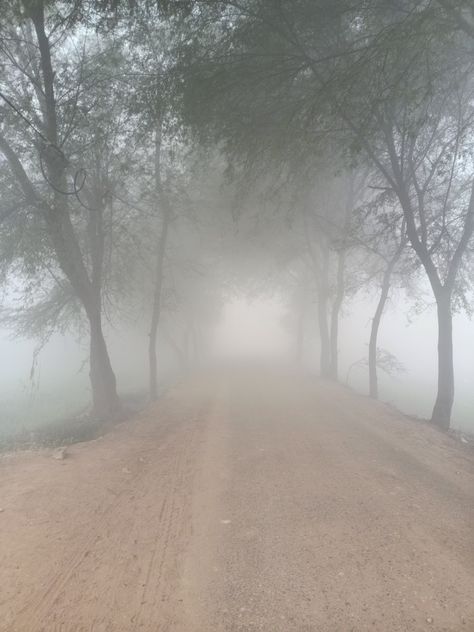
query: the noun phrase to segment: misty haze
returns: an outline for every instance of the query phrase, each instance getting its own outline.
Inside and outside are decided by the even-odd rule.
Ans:
[[[0,0],[0,632],[253,632],[474,631],[474,4],[463,0]]]

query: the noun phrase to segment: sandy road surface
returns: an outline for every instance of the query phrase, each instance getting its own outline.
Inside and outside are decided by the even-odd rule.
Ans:
[[[433,429],[405,419],[386,408],[336,386],[277,375],[233,373],[213,379],[201,378],[172,391],[158,406],[95,442],[73,446],[66,460],[53,460],[48,452],[0,457],[0,631],[20,632],[195,632],[264,630],[268,632],[459,631],[474,632],[474,452]]]

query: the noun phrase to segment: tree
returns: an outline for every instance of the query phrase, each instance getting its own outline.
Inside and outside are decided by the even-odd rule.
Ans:
[[[58,284],[70,289],[86,315],[90,334],[90,373],[94,412],[100,417],[110,417],[117,413],[119,406],[115,380],[103,332],[102,313],[102,290],[104,259],[104,213],[109,201],[106,193],[108,184],[100,180],[100,151],[96,145],[94,168],[87,171],[74,167],[68,154],[80,153],[78,125],[93,108],[93,97],[87,93],[97,79],[83,54],[77,61],[64,62],[64,49],[68,33],[61,16],[53,11],[48,13],[44,3],[40,2],[15,4],[8,13],[10,27],[2,24],[2,53],[4,62],[9,69],[2,86],[3,113],[4,119],[0,136],[0,149],[10,169],[12,194],[18,197],[30,214],[35,215],[35,227],[41,226],[47,237],[47,249],[64,280]],[[85,177],[92,171],[91,186],[85,184]],[[47,27],[55,34],[54,44]],[[84,228],[86,241],[79,234]]]
[[[395,94],[373,112],[376,128],[369,131],[370,144],[358,137],[364,151],[377,168],[385,185],[395,192],[402,210],[409,241],[427,275],[437,304],[438,326],[438,390],[432,416],[433,421],[446,429],[449,425],[454,396],[454,374],[452,328],[452,313],[455,296],[459,289],[461,267],[474,231],[474,176],[468,155],[470,150],[473,120],[472,99],[472,86],[464,68],[458,73],[453,73],[451,56],[446,53],[446,59],[438,59],[439,65],[447,74],[429,76],[428,81],[434,84],[430,89],[426,81],[419,83],[421,68],[414,77],[406,74],[406,69],[397,64],[396,69],[406,75],[396,77],[399,85]],[[394,79],[382,70],[380,79],[386,86]],[[407,102],[404,95],[415,90],[416,96],[413,102]]]
[[[354,212],[364,190],[365,174],[353,170],[326,177],[326,184],[321,189],[329,188],[318,203],[321,210],[316,216],[318,231],[317,243],[324,243],[322,250],[322,265],[317,268],[323,281],[319,286],[318,297],[319,312],[323,327],[320,333],[325,342],[322,346],[327,357],[324,361],[326,371],[321,373],[337,381],[339,374],[339,319],[343,302],[350,294],[347,271],[347,257],[354,244],[352,235]],[[331,276],[330,258],[335,259]],[[322,191],[318,191],[319,197]]]
[[[410,271],[410,267],[402,258],[406,252],[407,240],[405,222],[392,193],[382,191],[365,200],[357,210],[354,231],[354,237],[359,247],[365,255],[362,266],[367,272],[368,276],[364,285],[379,284],[379,294],[374,314],[372,319],[368,351],[369,387],[369,395],[378,400],[378,381],[377,370],[379,366],[380,351],[378,345],[378,337],[383,315],[392,285],[395,272],[403,273],[404,280],[406,285]],[[400,271],[401,260],[404,264]]]

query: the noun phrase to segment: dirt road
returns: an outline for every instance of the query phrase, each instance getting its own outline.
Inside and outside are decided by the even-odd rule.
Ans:
[[[414,422],[341,387],[283,375],[233,373],[213,379],[201,378],[173,390],[153,409],[94,442],[72,446],[65,460],[54,460],[48,451],[0,457],[0,630],[18,632],[195,632],[263,630],[269,632],[474,631],[474,455],[471,449],[421,423]]]

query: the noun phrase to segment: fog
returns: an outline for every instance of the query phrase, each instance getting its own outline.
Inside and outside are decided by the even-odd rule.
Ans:
[[[0,422],[3,436],[34,429],[53,420],[67,419],[88,410],[90,391],[87,367],[87,343],[67,335],[54,337],[35,358],[36,343],[20,338],[12,339],[11,332],[4,331],[1,339],[0,353],[4,361],[0,366],[2,418]],[[306,315],[304,355],[301,363],[295,363],[295,331],[290,331],[286,323],[287,310],[283,296],[248,297],[240,293],[226,303],[213,332],[208,356],[202,368],[208,370],[213,366],[239,366],[266,365],[307,372],[318,377],[319,346],[316,310]],[[433,306],[429,306],[419,315],[410,315],[410,302],[400,292],[390,301],[380,336],[380,347],[395,351],[406,372],[395,375],[381,374],[380,398],[408,415],[429,418],[436,388],[436,320]],[[367,394],[367,367],[353,364],[367,356],[367,344],[374,304],[365,297],[356,297],[343,307],[340,336],[341,358],[341,382],[362,394]],[[452,428],[474,434],[474,396],[472,392],[471,377],[474,371],[474,329],[468,316],[457,315],[454,320],[454,343],[456,367],[456,398],[453,411]],[[109,332],[110,349],[117,375],[120,394],[145,398],[147,384],[147,367],[142,355],[148,341],[140,332],[130,330],[125,333]],[[178,365],[165,339],[160,342],[160,386],[163,393],[174,380],[181,379]]]
[[[463,0],[0,0],[0,632],[51,631],[175,632],[434,631],[474,630],[472,510],[474,495],[474,2]]]
[[[290,335],[283,328],[284,307],[279,299],[258,299],[250,300],[243,298],[236,298],[224,306],[221,321],[216,329],[213,344],[213,358],[240,361],[262,360],[288,362],[291,352],[293,342]]]
[[[127,9],[119,2],[92,3],[67,15],[63,2],[7,10],[1,29],[4,72],[0,87],[0,256],[2,356],[2,433],[80,414],[109,422],[125,414],[124,397],[156,402],[169,383],[217,363],[250,360],[277,362],[344,384],[445,429],[472,428],[470,389],[472,334],[474,215],[472,33],[464,23],[435,50],[437,67],[432,76],[412,64],[424,35],[393,6],[362,16],[356,6],[348,9],[351,19],[337,23],[344,1],[332,12],[312,9],[275,16],[271,7],[256,0],[256,12],[231,5],[212,8],[198,2],[172,9],[132,2]],[[441,33],[450,33],[444,5],[438,16],[427,16],[422,2],[415,12]],[[386,29],[401,36],[387,39],[372,59],[358,42],[376,40]],[[287,29],[303,38],[297,46]]]

